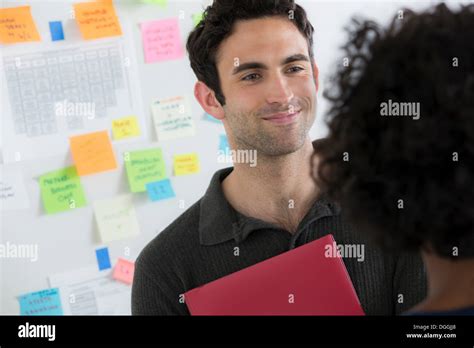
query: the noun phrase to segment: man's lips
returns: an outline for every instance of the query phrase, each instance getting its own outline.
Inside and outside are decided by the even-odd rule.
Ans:
[[[301,112],[301,109],[293,113],[286,112],[274,114],[267,117],[263,117],[263,119],[274,123],[281,124],[285,124],[293,122]]]

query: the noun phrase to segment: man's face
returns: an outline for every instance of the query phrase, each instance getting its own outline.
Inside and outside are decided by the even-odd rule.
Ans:
[[[230,140],[239,148],[257,150],[259,154],[270,156],[278,156],[292,153],[302,147],[315,118],[316,108],[316,82],[317,76],[313,75],[312,63],[309,58],[307,41],[294,24],[286,18],[272,17],[261,19],[239,21],[235,24],[234,33],[221,44],[218,52],[217,65],[222,91],[226,99],[224,125]]]

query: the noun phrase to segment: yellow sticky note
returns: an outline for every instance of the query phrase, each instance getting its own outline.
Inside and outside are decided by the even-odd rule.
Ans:
[[[91,174],[118,168],[114,152],[107,131],[101,131],[77,136],[70,137],[70,145],[73,159],[77,169],[79,176]]]
[[[88,40],[122,35],[121,27],[112,2],[106,1],[101,1],[99,2],[90,2],[74,4],[75,17],[82,35],[83,39]]]
[[[135,137],[140,135],[140,131],[138,123],[136,116],[128,116],[130,117],[125,117],[118,119],[112,121],[112,131],[114,140],[118,140],[131,137]]]
[[[122,195],[117,197],[100,200],[93,203],[94,212],[102,243],[107,243],[113,241],[137,236],[139,233],[139,226],[135,210],[133,203],[133,199],[131,195]]]
[[[0,42],[4,44],[9,44],[23,42],[40,41],[40,37],[30,11],[30,6],[22,6],[20,7],[8,8],[0,9]]]
[[[174,173],[176,176],[183,175],[198,173],[200,170],[200,166],[198,157],[197,153],[190,153],[188,154],[174,155],[173,165],[174,167]]]

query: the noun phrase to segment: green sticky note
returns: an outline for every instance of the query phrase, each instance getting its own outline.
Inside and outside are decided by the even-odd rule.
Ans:
[[[42,175],[39,179],[42,199],[44,207],[47,213],[51,214],[74,209],[85,206],[86,202],[84,191],[75,167],[71,166]]]
[[[153,148],[155,149],[139,150],[140,151],[125,152],[124,157],[125,165],[131,192],[145,192],[147,183],[163,180],[168,177],[166,175],[165,164],[161,148]]]
[[[197,26],[203,18],[203,14],[201,11],[200,13],[196,13],[192,15],[192,19],[193,19],[194,26]]]
[[[167,0],[140,0],[144,3],[150,4],[154,4],[159,5],[163,7],[167,7]]]

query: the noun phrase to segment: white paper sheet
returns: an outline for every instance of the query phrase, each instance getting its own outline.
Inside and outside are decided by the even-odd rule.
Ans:
[[[107,270],[99,271],[97,265],[92,266],[66,272],[49,276],[50,287],[59,287],[63,309],[65,315],[131,315],[131,286],[112,278],[113,267]],[[112,265],[116,265],[116,260],[114,260]]]

